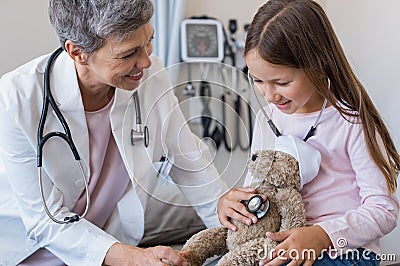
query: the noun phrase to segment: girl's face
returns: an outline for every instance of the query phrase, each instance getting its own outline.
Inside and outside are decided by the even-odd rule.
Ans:
[[[152,53],[152,41],[154,30],[149,22],[139,28],[121,41],[118,41],[110,38],[105,40],[104,45],[93,54],[88,60],[88,71],[86,72],[87,76],[84,78],[87,80],[91,80],[92,85],[96,86],[101,86],[102,84],[127,90],[132,90],[138,87],[143,76],[143,70],[151,66],[151,61],[149,57]]]
[[[255,49],[252,49],[246,56],[246,62],[249,69],[249,72],[254,81],[254,85],[267,101],[276,105],[276,107],[286,114],[315,112],[320,110],[324,99],[318,93],[316,88],[306,74],[302,69],[286,67],[286,66],[273,65],[261,58]]]

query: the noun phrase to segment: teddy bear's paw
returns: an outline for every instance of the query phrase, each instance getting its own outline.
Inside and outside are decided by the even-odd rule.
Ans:
[[[188,263],[188,266],[201,266],[203,263],[205,259],[201,256],[200,256],[193,252],[189,252],[185,257]]]

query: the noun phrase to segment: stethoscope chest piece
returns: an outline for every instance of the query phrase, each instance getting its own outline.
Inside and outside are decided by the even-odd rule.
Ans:
[[[243,203],[246,207],[247,211],[256,215],[258,219],[260,219],[264,217],[268,212],[270,205],[268,198],[264,203],[262,197],[259,195],[255,195],[252,197],[247,201],[243,201]]]

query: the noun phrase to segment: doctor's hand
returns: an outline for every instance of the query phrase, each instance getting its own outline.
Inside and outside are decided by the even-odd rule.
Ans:
[[[252,196],[257,195],[256,190],[248,187],[244,188],[234,188],[225,194],[218,200],[217,209],[219,219],[222,225],[235,232],[237,229],[230,221],[230,219],[236,220],[245,224],[249,225],[253,223],[257,223],[258,219],[255,215],[247,211],[245,205],[240,202],[244,200],[249,200]],[[266,199],[265,195],[260,195],[263,199],[264,202]]]
[[[159,246],[148,248],[140,248],[132,246],[125,245],[120,243],[115,243],[109,249],[104,260],[104,265],[108,265],[129,266],[140,266],[145,265],[164,266],[168,265],[181,266],[187,266],[188,264],[185,258],[183,256],[186,254],[181,254],[174,250],[170,247],[163,246]]]
[[[332,244],[330,239],[326,232],[318,224],[313,226],[292,229],[275,233],[267,232],[266,236],[271,239],[280,242],[282,242],[275,247],[273,254],[268,254],[267,258],[260,261],[259,265],[263,266],[264,265],[281,265],[291,260],[287,265],[292,266],[298,265],[311,266],[316,259],[320,256],[322,252],[329,249]],[[315,255],[313,252],[303,252],[303,250],[311,251],[315,251]]]

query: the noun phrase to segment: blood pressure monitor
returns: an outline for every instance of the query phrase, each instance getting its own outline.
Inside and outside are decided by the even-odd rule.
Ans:
[[[223,27],[220,21],[212,19],[186,19],[181,22],[181,56],[182,60],[187,62],[200,61],[212,61],[221,62],[224,57],[224,44]]]

